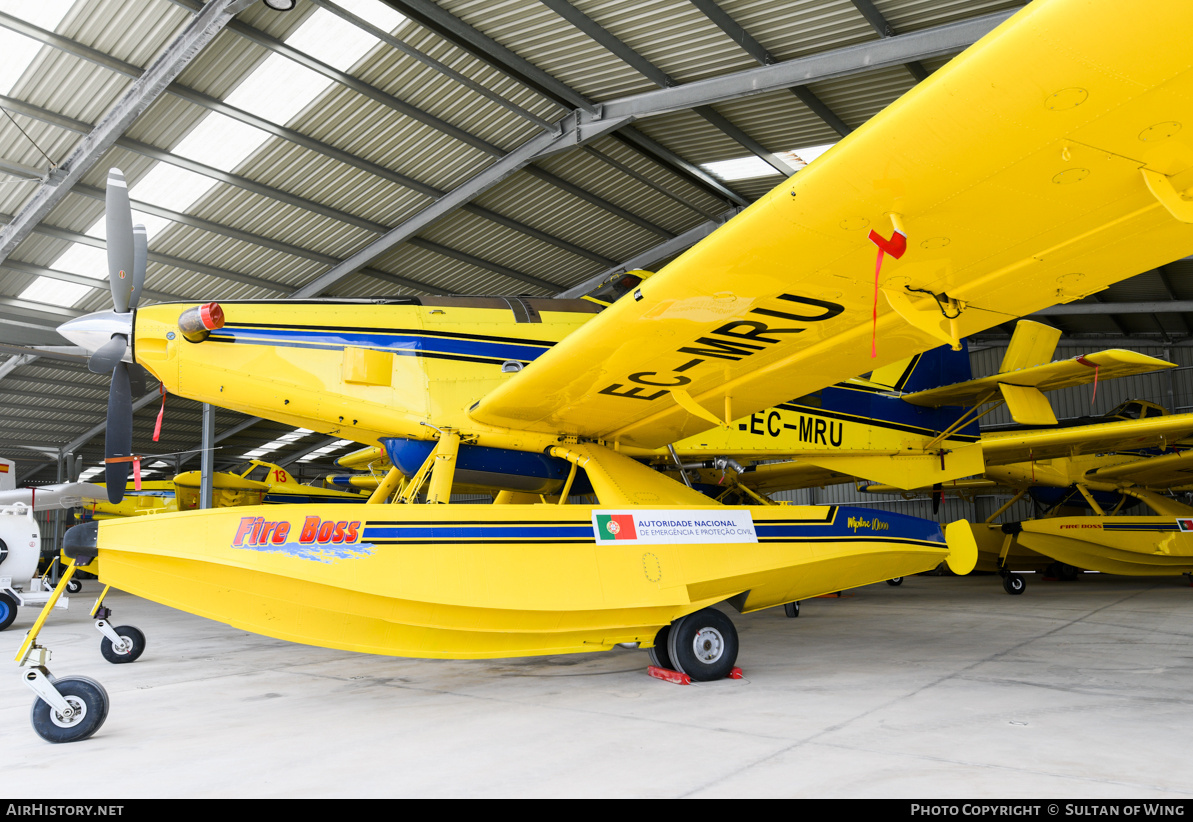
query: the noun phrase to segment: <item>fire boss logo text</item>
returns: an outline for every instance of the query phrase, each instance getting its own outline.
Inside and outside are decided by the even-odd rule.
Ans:
[[[299,544],[330,544],[353,543],[358,541],[361,521],[325,521],[316,516],[307,516],[304,521],[298,540]],[[259,546],[268,544],[285,545],[291,532],[291,523],[287,521],[271,522],[261,517],[243,517],[240,522],[233,545],[235,547]]]

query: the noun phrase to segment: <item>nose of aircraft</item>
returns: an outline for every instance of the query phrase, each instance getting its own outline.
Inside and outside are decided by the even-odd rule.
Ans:
[[[131,352],[125,342],[132,337],[133,321],[133,311],[121,313],[109,310],[90,314],[70,320],[58,327],[58,332],[65,338],[93,354],[93,361],[97,360],[98,373],[109,373],[118,361],[133,362]]]

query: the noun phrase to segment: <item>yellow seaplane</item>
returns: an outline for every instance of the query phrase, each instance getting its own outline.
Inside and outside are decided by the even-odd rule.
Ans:
[[[1137,418],[1062,429],[1079,441],[1082,429],[1102,428],[1121,432],[1118,446],[1092,452],[1075,446],[1072,454],[1043,451],[1021,460],[987,468],[984,480],[992,485],[1013,490],[1015,495],[984,523],[972,526],[979,551],[977,569],[999,571],[1008,594],[1022,594],[1026,582],[1015,570],[1057,570],[1062,577],[1073,578],[1079,569],[1122,575],[1193,575],[1193,511],[1193,507],[1171,496],[1193,490],[1193,414],[1170,415],[1154,404],[1130,400],[1110,415],[1139,414]],[[1042,517],[998,524],[993,521],[1028,492],[1041,497],[1041,488],[1050,492],[1051,509]]]
[[[977,551],[967,524],[946,533],[927,520],[828,506],[726,506],[644,464],[670,445],[867,372],[1059,302],[1075,300],[1193,251],[1193,210],[1179,195],[1193,182],[1193,131],[1157,127],[1183,117],[1193,86],[1184,38],[1193,10],[1156,0],[1124,17],[1118,4],[1051,0],[1030,5],[817,160],[606,309],[587,301],[438,297],[138,306],[112,277],[115,310],[71,321],[62,333],[93,351],[92,369],[113,373],[108,486],[127,468],[128,365],[134,358],[175,394],[389,449],[417,442],[426,457],[408,480],[394,465],[364,507],[282,506],[194,511],[83,524],[68,531],[65,549],[78,562],[101,558],[101,580],[122,590],[266,635],[329,647],[413,657],[476,658],[602,651],[624,644],[649,649],[654,662],[703,681],[724,677],[737,662],[738,636],[718,604],[746,612],[931,569],[947,559],[959,573],[971,568]],[[45,611],[17,653],[35,701],[34,730],[50,741],[70,741],[94,734],[108,711],[102,687],[85,677],[52,679],[36,639]],[[459,465],[475,457],[494,461],[505,475],[564,470],[563,483],[546,503],[501,496],[488,506],[449,504]],[[108,181],[109,266],[134,258],[123,178],[114,171]],[[936,453],[911,459],[949,464],[953,455]],[[581,482],[596,502],[572,503]]]

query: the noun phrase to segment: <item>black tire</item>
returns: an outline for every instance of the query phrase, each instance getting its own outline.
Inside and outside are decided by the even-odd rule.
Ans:
[[[897,577],[887,580],[887,584],[891,586],[899,586],[903,584],[904,578],[902,577]]]
[[[736,629],[728,617],[716,609],[707,608],[683,618],[672,624],[668,639],[668,652],[676,670],[686,674],[695,681],[712,681],[726,678],[735,664],[739,646]]]
[[[108,696],[101,684],[87,677],[76,676],[53,680],[55,687],[79,713],[72,720],[66,721],[41,698],[36,699],[32,708],[31,719],[35,732],[50,743],[62,743],[80,741],[93,735],[103,724],[106,719],[109,705]]]
[[[7,629],[13,622],[17,615],[17,604],[14,598],[9,595],[4,593],[0,593],[0,631]]]
[[[789,618],[798,618],[800,614],[800,603],[797,601],[784,604],[785,615]]]
[[[1020,574],[1009,573],[1003,577],[1003,586],[1006,593],[1013,595],[1019,595],[1024,592],[1026,585],[1024,578]]]
[[[101,641],[101,652],[105,659],[113,664],[131,663],[137,660],[145,649],[146,641],[143,632],[132,626],[120,626],[114,629],[118,635],[132,643],[132,647],[130,651],[122,653],[116,651],[112,642],[105,636]]]
[[[656,636],[654,646],[647,651],[652,664],[657,667],[669,670],[674,670],[673,664],[667,650],[668,640],[671,625],[667,625],[662,627]]]
[[[66,590],[67,594],[78,594],[82,589],[82,583],[78,580],[73,578],[67,583]]]

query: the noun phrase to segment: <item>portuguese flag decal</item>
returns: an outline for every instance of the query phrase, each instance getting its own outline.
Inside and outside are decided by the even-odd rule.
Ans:
[[[598,541],[623,540],[633,540],[637,538],[633,516],[628,514],[616,514],[612,515],[596,514],[596,529]]]

